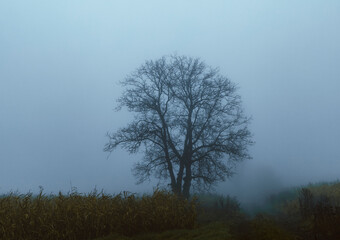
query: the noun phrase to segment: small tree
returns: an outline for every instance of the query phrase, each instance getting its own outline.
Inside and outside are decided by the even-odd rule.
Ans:
[[[241,106],[240,96],[236,94],[236,86],[225,77],[220,75],[218,69],[209,67],[199,59],[176,55],[168,57],[163,57],[155,61],[147,61],[121,83],[126,88],[119,100],[118,110],[122,107],[126,107],[130,111],[135,113],[135,119],[127,127],[119,129],[116,133],[108,133],[109,141],[103,150],[110,152],[120,145],[131,153],[137,152],[142,144],[144,148],[144,159],[135,165],[134,172],[140,183],[148,179],[152,174],[159,179],[170,179],[170,185],[173,192],[184,197],[189,197],[191,186],[202,188],[208,188],[219,181],[223,181],[232,175],[235,163],[250,157],[246,148],[252,143],[251,134],[247,127],[250,119],[244,115]]]

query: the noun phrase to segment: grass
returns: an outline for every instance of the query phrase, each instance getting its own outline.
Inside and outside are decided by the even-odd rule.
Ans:
[[[126,192],[115,196],[102,193],[95,191],[85,195],[76,192],[72,192],[66,195],[61,194],[46,196],[41,188],[40,194],[34,197],[31,193],[18,195],[13,193],[0,198],[0,239],[13,240],[34,240],[39,239],[60,240],[93,239],[115,233],[128,236],[146,232],[159,232],[174,229],[190,229],[195,227],[196,221],[196,212],[195,201],[188,201],[180,198],[168,192],[156,190],[151,196],[143,196],[138,198],[133,195]]]
[[[158,240],[209,240],[224,240],[224,239],[228,240],[233,239],[229,231],[228,226],[224,223],[219,222],[215,222],[191,230],[185,229],[167,231],[159,233],[147,233],[141,234],[131,237],[122,236],[117,234],[110,235],[105,237],[96,239],[97,240],[151,240],[149,239]]]
[[[340,239],[340,232],[337,228],[340,224],[340,181],[329,183],[320,183],[289,189],[268,197],[266,211],[254,216],[245,213],[242,209],[236,198],[214,194],[199,195],[189,201],[180,198],[168,192],[156,190],[152,195],[137,196],[126,192],[116,195],[108,195],[101,192],[94,191],[88,194],[81,194],[74,191],[67,194],[45,195],[42,188],[39,195],[12,193],[0,197],[0,239],[9,240],[53,239],[92,240],[133,240],[160,239],[170,240],[175,239],[202,240],[206,239],[253,240],[274,240],[323,239],[336,240]]]

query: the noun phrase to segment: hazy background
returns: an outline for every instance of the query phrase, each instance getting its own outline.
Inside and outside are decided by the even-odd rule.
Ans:
[[[253,117],[251,127],[256,143],[251,149],[253,159],[240,164],[236,177],[216,187],[219,192],[237,194],[242,200],[254,198],[259,194],[269,192],[275,188],[326,180],[337,180],[340,173],[340,1],[301,1],[199,1],[195,0],[179,1],[110,1],[84,0],[32,1],[0,0],[0,194],[13,190],[38,192],[38,185],[44,186],[46,192],[68,191],[73,186],[86,193],[96,187],[110,193],[117,193],[124,190],[135,192],[151,191],[156,182],[136,185],[130,169],[141,155],[130,155],[122,150],[115,151],[110,156],[102,150],[107,140],[106,133],[124,126],[133,117],[128,111],[114,112],[115,101],[122,91],[117,83],[147,60],[174,53],[199,57],[208,64],[219,68],[222,73],[238,84],[246,113]]]

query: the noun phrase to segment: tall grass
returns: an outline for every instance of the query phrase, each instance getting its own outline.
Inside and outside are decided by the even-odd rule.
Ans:
[[[195,200],[189,201],[179,198],[168,192],[155,190],[152,196],[145,196],[138,198],[134,195],[126,192],[116,195],[107,195],[102,192],[98,193],[96,190],[86,195],[80,194],[75,191],[65,195],[60,192],[58,195],[44,195],[42,188],[37,196],[33,196],[32,193],[22,194],[11,193],[0,198],[0,239],[12,240],[35,240],[37,239],[62,240],[92,239],[108,235],[112,233],[116,233],[128,236],[144,232],[156,232],[174,229],[189,228],[195,227],[196,223],[196,213]]]
[[[269,240],[276,239],[280,240],[301,239],[336,240],[340,239],[340,182],[333,183],[321,183],[290,189],[272,196],[268,202],[275,211],[264,212],[255,216],[246,215],[242,210],[236,198],[214,194],[199,195],[189,201],[178,197],[168,192],[156,190],[150,195],[137,196],[127,192],[116,195],[109,195],[95,190],[88,194],[81,194],[74,190],[69,194],[45,195],[42,188],[38,195],[12,193],[0,197],[0,239],[25,239],[29,240],[38,239],[61,239],[65,240],[90,239],[112,240],[121,239],[190,239],[194,240],[213,239],[258,240]]]

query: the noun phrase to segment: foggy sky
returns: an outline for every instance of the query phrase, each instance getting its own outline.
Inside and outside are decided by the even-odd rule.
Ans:
[[[69,191],[72,185],[82,192],[88,192],[96,186],[110,193],[115,193],[125,190],[136,192],[151,191],[156,182],[136,185],[130,170],[142,154],[132,155],[118,149],[109,156],[102,150],[107,141],[106,132],[116,130],[132,119],[132,114],[125,111],[115,112],[116,100],[123,90],[117,83],[147,60],[156,59],[169,54],[185,55],[199,57],[209,65],[220,68],[220,72],[238,85],[246,114],[253,118],[250,128],[254,136],[255,145],[249,149],[253,158],[240,164],[235,177],[217,187],[218,191],[235,194],[247,199],[254,192],[265,192],[281,187],[318,181],[339,179],[340,173],[340,2],[335,0],[321,1],[194,1],[88,1],[83,0],[35,1],[0,1],[0,194],[13,190],[37,192],[39,184],[48,192]]]

